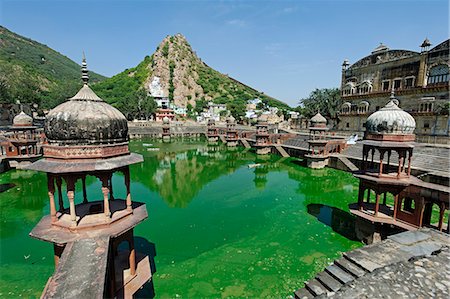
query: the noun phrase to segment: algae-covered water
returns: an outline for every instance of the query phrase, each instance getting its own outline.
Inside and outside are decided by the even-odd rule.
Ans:
[[[295,159],[284,159],[278,156],[266,156],[259,158],[254,154],[241,148],[230,152],[225,147],[209,146],[203,141],[182,141],[164,144],[154,140],[132,141],[130,150],[144,154],[145,162],[131,167],[133,200],[147,203],[149,218],[135,229],[138,248],[154,253],[156,271],[152,279],[156,298],[255,297],[286,297],[344,252],[363,245],[341,230],[353,219],[346,214],[348,204],[357,200],[357,181],[348,173],[331,169],[313,170],[300,166]],[[27,235],[41,217],[49,212],[45,174],[28,171],[11,171],[0,175],[0,297],[38,297],[53,269],[52,245],[33,239]],[[88,181],[88,198],[101,198],[100,183],[91,177]],[[118,174],[113,179],[115,198],[124,198],[123,177]],[[152,143],[160,151],[148,151],[148,143]],[[248,168],[253,163],[260,163],[260,167]],[[81,200],[82,195],[78,193],[75,200]]]

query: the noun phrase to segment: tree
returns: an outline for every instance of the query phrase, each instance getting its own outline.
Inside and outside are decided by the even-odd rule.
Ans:
[[[140,118],[142,117],[148,120],[150,117],[155,111],[157,106],[155,101],[153,97],[149,95],[147,91],[143,88],[140,88],[135,94],[136,101],[138,105],[138,117]]]
[[[246,107],[245,103],[239,101],[235,101],[227,104],[227,108],[230,112],[233,117],[238,121],[242,119],[245,115]]]
[[[309,97],[300,100],[300,106],[295,110],[300,110],[304,116],[309,118],[313,116],[318,112],[319,112],[326,117],[333,120],[337,120],[339,110],[342,104],[340,94],[340,90],[337,88],[325,88],[323,89],[317,89],[310,93]]]
[[[198,113],[199,114],[205,110],[203,109],[206,109],[208,105],[207,106],[207,101],[203,99],[200,99],[196,101],[196,105],[194,109],[194,111]]]

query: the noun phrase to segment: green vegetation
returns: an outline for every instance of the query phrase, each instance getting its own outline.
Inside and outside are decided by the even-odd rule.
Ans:
[[[131,116],[136,114],[136,107],[131,106],[138,101],[137,92],[141,90],[145,81],[150,75],[148,66],[152,63],[153,57],[146,56],[140,64],[134,68],[128,69],[102,82],[92,85],[92,89],[103,99],[114,106],[126,115]]]
[[[263,94],[233,79],[218,72],[202,63],[197,66],[197,71],[199,75],[197,82],[203,89],[204,93],[212,97],[214,102],[217,103],[224,104],[236,101],[246,103],[246,101],[258,98],[265,102],[270,106],[282,109],[287,109],[291,108],[287,104]]]
[[[338,117],[338,112],[342,104],[342,101],[340,95],[340,90],[337,88],[326,88],[322,89],[317,89],[311,92],[308,98],[300,99],[300,106],[295,109],[303,115],[309,118],[315,115],[319,110],[321,114],[329,119],[337,121]]]
[[[12,103],[18,100],[22,103],[37,103],[41,109],[51,108],[74,95],[81,86],[81,78],[80,66],[68,58],[44,45],[32,40],[16,34],[0,26],[0,103]],[[90,71],[91,82],[96,82],[105,79],[105,77]]]
[[[171,100],[172,102],[173,98],[174,90],[175,90],[173,82],[173,74],[175,67],[175,63],[172,61],[170,61],[169,64],[169,100]]]
[[[108,79],[90,71],[90,81],[92,89],[102,98],[120,110],[129,118],[137,117],[146,118],[149,112],[154,110],[154,100],[147,95],[143,98],[144,85],[150,78],[157,67],[162,63],[168,63],[169,72],[168,91],[170,100],[174,99],[174,92],[177,87],[174,81],[174,73],[180,62],[187,66],[185,77],[180,79],[187,84],[187,78],[196,78],[197,83],[203,88],[203,92],[199,91],[195,94],[196,101],[195,110],[188,109],[193,112],[200,112],[211,99],[216,103],[222,103],[227,105],[236,119],[240,119],[243,114],[247,100],[259,98],[267,105],[284,109],[290,109],[287,105],[212,69],[201,61],[195,54],[185,39],[180,35],[175,35],[165,40],[157,49],[166,60],[156,62],[153,56],[146,56],[144,60],[134,68],[128,69]],[[80,66],[68,58],[44,45],[18,35],[0,26],[0,103],[12,103],[18,100],[22,103],[29,104],[37,103],[40,109],[50,109],[76,94],[82,84],[81,79]],[[191,100],[191,95],[185,95],[186,101]]]

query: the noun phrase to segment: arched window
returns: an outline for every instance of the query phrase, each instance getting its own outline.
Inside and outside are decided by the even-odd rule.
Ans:
[[[372,91],[372,83],[370,81],[366,80],[367,81],[362,82],[360,86],[358,88],[358,93],[364,94],[369,93]]]
[[[354,84],[353,82],[349,82],[347,83],[346,83],[343,89],[343,95],[345,95],[346,96],[351,95],[355,93],[355,89]]]
[[[350,114],[351,110],[351,104],[349,102],[346,102],[342,105],[341,109],[341,113],[344,114]]]
[[[369,103],[367,101],[363,101],[359,103],[358,108],[358,113],[363,114],[367,113],[369,108]]]
[[[435,66],[430,69],[428,79],[428,84],[436,84],[449,81],[449,66],[447,65],[441,64],[436,66]]]

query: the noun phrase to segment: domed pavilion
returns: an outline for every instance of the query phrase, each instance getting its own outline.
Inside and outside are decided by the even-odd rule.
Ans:
[[[359,186],[358,203],[350,205],[351,213],[372,224],[372,236],[368,239],[372,240],[388,235],[391,226],[401,230],[414,230],[423,226],[433,226],[443,231],[443,223],[444,213],[449,207],[449,188],[443,186],[422,181],[412,175],[412,160],[415,136],[414,134],[415,122],[411,115],[400,108],[393,92],[387,105],[369,116],[366,123],[366,130],[363,142],[363,158],[361,171],[353,175],[360,180]],[[433,205],[437,205],[439,212],[437,224],[433,224],[431,218]]]
[[[13,124],[8,127],[8,131],[5,135],[4,139],[0,140],[1,151],[7,158],[11,167],[20,167],[35,161],[41,157],[40,144],[43,138],[42,139],[37,127],[33,125],[33,118],[22,111],[13,118]]]
[[[215,121],[213,118],[209,118],[207,124],[207,133],[208,143],[211,144],[215,144],[218,142],[219,136],[218,130],[216,126]]]
[[[226,135],[227,147],[236,147],[238,144],[238,134],[236,129],[236,125],[235,118],[231,115],[227,118],[226,123],[226,128],[227,126]]]
[[[47,176],[50,215],[43,217],[31,232],[29,236],[53,243],[55,260],[55,274],[50,278],[42,297],[92,298],[97,297],[114,297],[120,294],[130,296],[149,280],[151,276],[148,256],[135,253],[133,228],[147,217],[146,205],[132,201],[129,166],[143,161],[143,156],[129,152],[127,120],[121,112],[105,102],[92,91],[88,84],[89,79],[86,62],[83,57],[82,70],[82,79],[84,84],[77,94],[48,113],[45,123],[45,133],[49,143],[43,146],[43,158],[27,167],[27,169],[45,172]],[[99,180],[102,195],[99,199],[88,193],[86,181],[89,176]],[[121,178],[126,191],[125,199],[119,199],[114,195],[113,174],[116,185]],[[119,250],[119,245],[123,242],[127,243],[128,250]],[[63,194],[63,181],[66,190]]]
[[[269,134],[268,127],[268,123],[265,118],[264,118],[259,117],[257,125],[256,123],[256,134],[255,136],[256,140],[255,145],[256,149],[256,153],[262,155],[268,154],[271,152]]]

